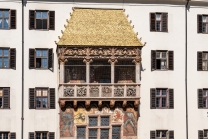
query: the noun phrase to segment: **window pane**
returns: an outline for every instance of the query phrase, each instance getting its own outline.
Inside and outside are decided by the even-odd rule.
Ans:
[[[42,20],[42,29],[47,29],[47,20],[43,19],[45,20]]]
[[[162,107],[166,107],[166,98],[162,98]]]
[[[156,58],[160,58],[160,52],[156,52]]]
[[[156,20],[161,20],[161,14],[156,14]]]
[[[203,61],[202,66],[203,70],[208,70],[207,68],[208,66],[208,61]]]
[[[208,59],[208,53],[203,53],[203,59]]]
[[[97,117],[89,117],[89,126],[97,126],[98,117],[97,119]]]
[[[166,58],[166,52],[162,52],[162,58]]]
[[[3,28],[3,19],[0,18],[0,28]]]
[[[8,29],[9,27],[9,19],[4,19],[4,29]]]
[[[42,90],[43,94],[42,96],[47,96],[48,94],[48,90],[46,89],[44,89]]]
[[[2,97],[3,91],[4,90],[0,89],[0,97]]]
[[[48,56],[48,50],[42,50],[42,56]]]
[[[156,30],[159,31],[160,31],[161,26],[161,22],[156,22]]]
[[[0,68],[2,68],[2,58],[0,58]]]
[[[89,129],[89,137],[93,137],[97,137],[97,129]],[[88,138],[90,139],[92,138]]]
[[[4,17],[9,17],[9,11],[4,11]]]
[[[2,133],[0,133],[0,139],[2,139]]]
[[[161,60],[161,69],[166,69],[166,60]]]
[[[207,107],[206,102],[206,98],[203,98],[203,107],[206,108]]]
[[[101,139],[108,139],[109,135],[109,129],[101,129]]]
[[[41,18],[41,12],[36,11],[36,18]]]
[[[160,131],[156,131],[156,137],[160,138]]]
[[[43,51],[40,50],[36,50],[36,56],[40,57],[41,55],[42,57],[42,53],[41,52]]]
[[[77,139],[85,139],[86,129],[85,127],[77,127]]]
[[[113,126],[112,129],[112,139],[120,139],[120,129],[121,131],[120,126]]]
[[[42,20],[40,19],[36,19],[36,29],[42,29]]]
[[[162,131],[162,137],[166,137],[166,131]]]
[[[43,108],[48,108],[48,99],[46,98],[42,98],[43,106]]]
[[[109,126],[109,117],[101,117],[101,126]]]
[[[47,139],[47,133],[42,133],[42,139]]]
[[[46,58],[42,58],[42,66],[40,67],[44,68],[48,68],[48,59]]]
[[[156,107],[160,107],[160,98],[156,98]]]
[[[47,19],[48,17],[48,12],[42,12],[42,18]]]
[[[8,139],[8,133],[3,133],[3,139]]]
[[[206,31],[206,24],[203,23],[202,26],[202,32],[205,33]]]
[[[2,108],[2,97],[0,97],[0,108]]]
[[[157,91],[156,94],[158,96],[160,96],[160,91],[162,90],[155,90]]]
[[[41,133],[36,133],[36,139],[41,139]]]
[[[41,98],[36,98],[36,107],[39,108],[41,107]]]
[[[3,13],[4,12],[0,11],[0,17],[4,16],[3,15]]]
[[[207,16],[202,16],[202,22],[208,22],[206,20]]]
[[[165,96],[166,94],[166,90],[162,90],[162,95]]]
[[[4,68],[8,68],[9,67],[9,63],[8,58],[4,58]]]
[[[207,90],[203,90],[203,96],[207,96]]]
[[[41,89],[36,89],[36,96],[41,96]]]
[[[1,48],[0,50],[0,56],[4,55],[3,54],[3,52]]]
[[[8,49],[4,49],[3,51],[3,55],[6,56],[10,55],[9,54],[9,50]]]

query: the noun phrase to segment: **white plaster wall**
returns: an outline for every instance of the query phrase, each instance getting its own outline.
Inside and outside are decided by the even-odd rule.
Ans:
[[[208,4],[206,3],[196,5],[191,3],[191,6],[188,13],[188,112],[189,120],[188,118],[189,124],[189,138],[192,139],[196,139],[198,136],[198,130],[208,129],[207,121],[208,119],[207,109],[198,109],[198,104],[197,89],[204,88],[208,88],[208,80],[207,82],[208,72],[206,71],[197,71],[197,51],[208,51],[208,44],[207,37],[208,39],[208,34],[198,34],[197,31],[197,14],[208,14]]]
[[[1,126],[0,127],[0,131],[15,132],[18,139],[21,135],[21,99],[22,94],[21,83],[21,66],[22,68],[21,57],[22,53],[21,46],[21,34],[22,28],[21,23],[21,3],[20,1],[12,2],[1,2],[0,0],[0,8],[5,9],[16,9],[17,11],[17,16],[20,20],[17,20],[17,29],[7,30],[0,30],[0,47],[5,47],[16,48],[16,55],[17,53],[16,62],[16,70],[10,69],[0,69],[0,87],[10,87],[10,109],[0,109],[0,122]]]

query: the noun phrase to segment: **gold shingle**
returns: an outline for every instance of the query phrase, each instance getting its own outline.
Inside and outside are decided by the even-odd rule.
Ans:
[[[143,46],[143,45],[139,39],[138,39],[136,34],[133,30],[124,13],[123,10],[111,9],[91,9],[75,8],[70,20],[69,20],[65,30],[63,34],[58,43],[58,45],[77,46]]]

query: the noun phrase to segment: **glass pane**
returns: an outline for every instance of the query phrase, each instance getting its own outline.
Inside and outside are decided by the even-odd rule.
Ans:
[[[4,49],[3,51],[3,55],[6,56],[10,55],[9,54],[9,50],[8,49]]]
[[[166,94],[166,90],[162,90],[162,95],[165,96]]]
[[[161,60],[161,69],[166,69],[166,60]]]
[[[9,19],[4,19],[4,29],[8,29],[9,27]]]
[[[162,107],[166,107],[166,98],[162,98]]]
[[[206,22],[207,16],[202,16],[202,21],[205,22]]]
[[[156,98],[156,107],[160,107],[160,98],[158,98],[160,97]]]
[[[161,14],[156,14],[156,20],[161,20]]]
[[[0,68],[2,68],[2,58],[0,58]]]
[[[108,139],[109,135],[109,129],[101,129],[101,139]]]
[[[2,88],[1,90],[0,88],[0,98],[2,96],[3,92]]]
[[[160,52],[156,52],[156,58],[160,58]]]
[[[46,98],[42,98],[43,106],[43,108],[48,108],[48,99]]]
[[[160,91],[162,90],[156,90],[156,95],[159,96],[160,96]]]
[[[3,133],[3,139],[8,139],[8,133]]]
[[[0,139],[2,139],[2,133],[0,133]]]
[[[36,50],[36,56],[39,56],[37,57],[42,56],[42,52],[41,54],[42,51],[40,50]]]
[[[207,107],[206,102],[206,98],[203,98],[203,107],[206,108]]]
[[[166,52],[162,52],[162,58],[166,58]]]
[[[3,54],[3,50],[1,48],[0,50],[0,56],[4,55]]]
[[[109,126],[109,117],[101,117],[101,126]]]
[[[156,137],[160,138],[160,131],[156,131]]]
[[[78,139],[85,139],[86,129],[85,127],[77,127],[77,135]]]
[[[203,59],[208,59],[208,53],[203,53]]]
[[[112,139],[120,139],[120,130],[121,130],[120,126],[113,126],[112,129]]]
[[[36,10],[36,18],[41,18],[41,12],[37,12]]]
[[[46,89],[44,89],[42,90],[43,94],[42,96],[47,96],[48,94],[48,90]]]
[[[36,107],[39,108],[41,107],[41,98],[36,98]]]
[[[41,60],[42,64],[41,68],[48,68],[48,59],[46,58],[42,58],[42,62]]]
[[[3,13],[4,12],[0,11],[0,17],[4,16],[3,15]]]
[[[160,31],[161,27],[161,22],[159,21],[157,22],[156,23],[156,30],[159,31]]]
[[[42,18],[47,19],[48,17],[48,12],[42,12]]]
[[[207,96],[207,90],[203,90],[203,96]]]
[[[207,68],[208,66],[208,61],[203,61],[202,66],[203,70],[208,70]]]
[[[47,139],[47,133],[42,133],[42,139]]]
[[[40,19],[36,19],[36,29],[42,29],[42,20]]]
[[[0,96],[0,108],[2,108],[2,98]]]
[[[166,137],[166,131],[162,131],[162,137]]]
[[[36,133],[36,139],[41,139],[41,133]]]
[[[4,17],[9,17],[9,11],[4,11]]]
[[[89,137],[97,137],[97,129],[89,129]]]
[[[3,21],[0,17],[0,28],[3,28]]]
[[[202,26],[202,32],[205,33],[206,31],[206,24],[203,23]]]
[[[41,96],[41,89],[36,89],[36,96]]]
[[[48,50],[42,50],[42,56],[48,56]]]
[[[4,59],[3,63],[4,61],[3,65],[4,63],[4,68],[8,68],[9,66],[9,59],[8,58],[4,58]]]
[[[42,29],[47,29],[47,20],[43,19],[45,20],[42,20]]]
[[[89,117],[89,126],[97,126],[98,124],[97,125],[98,119],[97,117]]]

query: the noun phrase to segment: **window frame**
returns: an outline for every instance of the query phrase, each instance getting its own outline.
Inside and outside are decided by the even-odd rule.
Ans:
[[[50,88],[44,87],[36,87],[35,89],[35,109],[41,110],[42,109],[47,110],[45,109],[50,109],[50,105],[49,107],[50,103],[49,100],[50,102],[50,98],[49,94],[50,96],[49,89]],[[37,98],[47,98],[47,104],[47,108],[44,108],[43,105],[43,100],[41,100],[41,107],[37,107]],[[46,96],[42,96],[43,92],[42,90],[45,90],[43,89],[47,90],[47,97]],[[41,89],[41,96],[37,96],[37,92],[36,91],[39,89]]]
[[[10,139],[10,132],[8,131],[2,131],[4,132],[0,132],[1,136],[2,135],[5,133],[7,133],[7,137],[9,138],[6,139]],[[4,139],[4,136],[1,137]]]
[[[204,15],[207,19],[208,17],[208,15],[204,14],[202,14],[202,22],[201,20],[202,24],[202,34],[208,34],[208,20],[207,22],[203,22],[203,17]],[[203,24],[206,24],[206,31],[204,33],[203,30]]]
[[[8,56],[2,56],[4,55],[0,56],[1,59],[2,57],[2,67],[0,67],[0,69],[10,69],[10,50],[12,50],[8,47],[0,47],[0,50],[2,50],[2,54],[3,54],[3,50],[8,49]],[[4,68],[3,67],[3,60],[4,58],[8,58],[8,67]]]
[[[49,52],[49,49],[45,48],[47,49],[43,48],[35,48],[35,69],[48,70],[49,65],[48,61],[49,57],[48,52]],[[42,68],[44,67],[37,68],[37,58],[40,58],[41,60],[41,67],[42,65],[42,58],[46,58],[47,60],[47,68]],[[47,58],[46,56],[37,56],[36,53],[37,55],[37,50],[41,50],[41,54],[43,50],[47,50],[47,56],[48,54]]]
[[[207,59],[205,59],[203,58],[203,54],[207,54],[208,55],[208,52],[206,51],[202,51],[202,71],[208,71],[208,58],[207,56]],[[207,70],[204,70],[203,67],[203,62],[206,61],[207,63]],[[207,27],[208,29],[208,26]]]
[[[10,19],[11,14],[10,11],[12,10],[8,9],[0,9],[0,11],[8,11],[9,15],[8,14],[8,18],[5,18],[3,13],[2,17],[0,17],[0,19],[2,19],[2,28],[0,28],[0,30],[9,30],[11,25],[10,26],[10,22],[11,18]],[[8,28],[3,28],[4,26],[4,22],[3,21],[6,19],[8,19]]]
[[[156,133],[155,139],[167,139],[168,136],[167,135],[169,131],[167,130],[156,130],[155,134]],[[163,131],[166,132],[166,137],[162,137],[162,133]],[[157,137],[157,132],[160,132],[160,137]]]
[[[156,109],[167,109],[168,107],[168,98],[169,100],[168,90],[170,89],[166,88],[156,88],[156,97],[155,95],[156,101]],[[162,107],[162,98],[166,98],[166,104],[165,102],[166,106],[164,107]],[[159,105],[159,107],[157,107],[157,98],[161,99],[160,100]],[[162,90],[166,90],[166,95],[164,95],[166,96],[162,95]],[[160,90],[160,95],[157,95],[157,90]]]
[[[163,22],[162,17],[162,13],[155,13],[155,32],[162,32],[162,20]],[[157,30],[157,22],[161,23],[160,24],[160,30]],[[157,20],[157,14],[160,14],[160,20]]]
[[[169,59],[168,60],[169,56],[169,51],[167,50],[156,50],[156,60],[155,58],[156,62],[155,65],[156,63],[156,70],[159,71],[165,71],[169,70],[168,66],[169,68],[169,61],[168,63]],[[158,69],[157,66],[157,60],[167,60],[166,61],[165,69]],[[157,58],[157,53],[160,52],[158,53],[166,52],[166,58]],[[161,61],[160,62],[161,65]]]
[[[35,30],[48,31],[49,29],[49,10],[34,10],[35,12]],[[37,29],[37,20],[42,20],[42,21],[45,19],[41,18],[36,18],[36,14],[37,12],[41,12],[41,16],[42,14],[42,12],[47,12],[47,28],[46,29]],[[43,28],[43,24],[42,27]]]
[[[43,133],[46,133],[46,138],[48,139],[49,133],[48,131],[35,131],[35,139],[38,137],[36,136],[38,132],[39,134],[40,132],[41,136],[40,139],[44,138],[42,136]]]
[[[168,12],[150,12],[150,32],[163,32],[166,33],[164,32],[168,33]],[[157,14],[161,14],[161,20],[156,20],[156,16]],[[160,30],[157,30],[157,22],[160,22]],[[166,26],[166,30],[163,30],[163,23],[165,23],[165,21],[167,25]],[[167,15],[166,17],[166,21],[163,20],[163,16],[164,16]],[[152,15],[153,13],[155,18],[153,19],[152,20]],[[152,22],[154,25],[154,29],[152,29]]]

